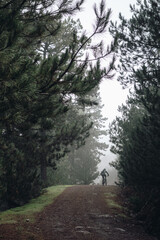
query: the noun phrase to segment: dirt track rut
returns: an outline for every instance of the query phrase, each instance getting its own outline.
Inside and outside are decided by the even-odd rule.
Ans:
[[[102,187],[104,186],[74,186],[65,190],[64,193],[57,198],[53,205],[49,206],[37,219],[37,226],[38,224],[42,235],[42,239],[47,240],[53,240],[68,239],[72,240],[79,239],[87,239],[98,240],[102,239],[109,240],[151,240],[156,239],[145,234],[143,228],[135,223],[134,221],[118,216],[118,212],[114,208],[108,208],[106,203],[105,194],[109,192],[113,193],[117,192],[117,188],[112,186]]]

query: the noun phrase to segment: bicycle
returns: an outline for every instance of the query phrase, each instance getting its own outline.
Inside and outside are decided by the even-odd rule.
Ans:
[[[103,177],[102,180],[102,185],[104,185],[102,186],[107,185],[107,181],[106,177]]]
[[[102,172],[100,174],[102,177],[102,183],[103,187],[105,185],[107,185],[107,178],[109,175],[109,174],[105,168],[104,168]]]

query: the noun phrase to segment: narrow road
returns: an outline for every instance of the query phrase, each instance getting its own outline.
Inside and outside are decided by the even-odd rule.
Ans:
[[[146,234],[141,226],[137,224],[132,220],[122,216],[122,209],[113,205],[112,207],[108,205],[106,199],[108,194],[111,196],[118,193],[118,187],[110,186],[74,186],[68,188],[60,195],[56,199],[53,204],[45,208],[45,210],[37,215],[35,223],[26,222],[19,226],[13,225],[11,230],[8,226],[5,231],[11,231],[7,238],[2,234],[4,240],[66,240],[64,239],[73,240],[111,240],[153,240],[157,239]]]
[[[79,239],[106,240],[151,240],[156,239],[145,234],[143,228],[132,221],[126,218],[118,216],[119,210],[114,208],[107,207],[106,199],[105,194],[108,193],[113,194],[117,192],[117,188],[112,186],[102,187],[104,186],[73,186],[75,187],[68,188],[57,198],[53,205],[49,206],[42,214],[38,216],[37,221],[35,226],[39,228],[39,237],[41,232],[42,240],[62,240],[66,239],[73,240]]]

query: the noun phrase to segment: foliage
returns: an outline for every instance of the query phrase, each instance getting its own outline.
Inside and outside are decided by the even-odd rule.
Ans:
[[[160,8],[159,1],[155,0],[150,0],[146,1],[137,1],[137,6],[131,6],[131,10],[133,14],[130,20],[127,20],[120,16],[121,22],[120,26],[112,25],[111,32],[115,35],[119,37],[117,51],[120,55],[120,62],[119,66],[120,74],[119,80],[124,87],[131,85],[134,86],[134,93],[127,102],[127,106],[123,106],[120,110],[123,116],[118,118],[112,123],[110,132],[111,136],[111,140],[114,145],[111,149],[119,155],[118,161],[112,164],[118,169],[122,184],[134,190],[136,198],[140,200],[141,208],[139,206],[139,216],[143,217],[146,221],[147,226],[150,232],[160,234],[158,228],[160,211],[158,205],[160,202],[160,194],[159,190],[160,180],[160,125],[160,96],[159,92],[160,86],[160,78],[159,53],[160,45],[159,30],[160,21],[159,14]]]
[[[114,57],[111,61],[107,69],[101,67],[101,58],[107,56],[113,51],[115,43],[111,44],[110,48],[103,51],[98,51],[98,49],[103,50],[100,43],[96,48],[92,43],[89,47],[97,50],[97,57],[93,63],[86,54],[88,46],[94,36],[101,33],[106,29],[108,21],[110,15],[110,11],[106,12],[104,1],[100,2],[100,12],[96,6],[96,23],[91,36],[87,36],[79,31],[71,21],[63,23],[62,19],[66,16],[78,11],[83,3],[83,0],[77,2],[62,0],[63,1],[45,0],[32,1],[26,0],[4,0],[0,2],[0,82],[1,85],[0,92],[0,190],[1,208],[11,207],[23,204],[33,197],[39,195],[41,188],[41,182],[46,186],[46,168],[49,166],[55,167],[55,162],[63,156],[67,151],[67,145],[77,140],[77,144],[84,140],[89,127],[83,120],[79,125],[75,123],[64,121],[63,117],[70,107],[72,102],[78,102],[79,98],[83,99],[84,95],[93,88],[98,85],[103,77],[110,77],[114,62]],[[73,31],[67,41],[63,42],[64,46],[63,50],[60,49],[58,33],[60,37],[65,29],[70,29],[70,24]],[[54,42],[53,50],[46,53],[45,57],[40,52],[41,47],[48,41]]]
[[[3,224],[14,222],[16,223],[17,219],[17,216],[22,215],[26,217],[24,218],[28,218],[33,221],[34,219],[34,214],[43,210],[44,208],[45,207],[53,202],[56,197],[63,192],[66,187],[70,187],[68,186],[62,186],[58,185],[60,186],[55,186],[49,187],[43,190],[43,193],[38,197],[29,201],[30,202],[20,207],[13,208],[0,213],[0,223]]]
[[[74,142],[69,149],[70,151],[61,162],[57,165],[57,169],[53,177],[50,176],[50,181],[57,184],[88,184],[92,183],[98,177],[99,173],[97,170],[97,166],[100,161],[100,157],[108,146],[100,139],[107,134],[106,130],[104,128],[104,124],[106,119],[103,117],[101,112],[102,108],[100,94],[97,87],[85,96],[85,99],[81,99],[81,103],[83,103],[82,108],[76,116],[74,113],[74,119],[78,122],[81,117],[89,119],[92,124],[92,128],[89,129],[88,136],[82,144],[78,145]],[[84,101],[90,103],[90,107],[89,105],[85,107]],[[51,170],[50,171],[51,174]]]

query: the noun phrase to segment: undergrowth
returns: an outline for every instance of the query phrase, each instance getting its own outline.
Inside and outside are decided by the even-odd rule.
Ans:
[[[44,189],[43,194],[37,198],[33,199],[28,203],[20,207],[13,208],[6,211],[0,213],[0,224],[11,223],[16,223],[19,216],[23,216],[26,218],[24,219],[29,219],[29,221],[34,221],[34,214],[43,210],[47,205],[51,204],[58,195],[62,193],[67,186],[65,185],[60,185],[58,186],[54,186]]]
[[[121,217],[128,218],[128,216],[124,213],[126,212],[126,208],[120,204],[117,200],[117,194],[112,193],[108,192],[110,193],[105,193],[106,200],[108,208],[110,208],[112,213],[117,213],[115,214]]]

